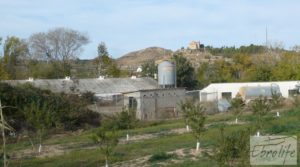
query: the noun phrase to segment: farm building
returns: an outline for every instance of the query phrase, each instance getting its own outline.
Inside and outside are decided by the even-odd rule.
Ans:
[[[184,100],[185,96],[185,89],[183,88],[171,88],[167,89],[163,89],[143,90],[133,92],[129,92],[124,94],[124,98],[129,100],[124,100],[124,105],[130,107],[128,108],[132,108],[136,109],[136,115],[138,119],[145,120],[150,120],[170,118],[174,118],[178,117],[179,106],[180,102]]]
[[[280,94],[286,98],[290,97],[296,94],[299,94],[300,82],[298,81],[278,81],[276,82],[256,82],[234,83],[214,83],[209,85],[203,89],[199,91],[199,98],[200,102],[214,101],[218,101],[222,99],[229,99],[234,98],[238,96],[242,97],[245,100],[252,100],[260,96],[262,96],[271,97],[273,93]]]
[[[14,86],[22,84],[30,84],[38,88],[51,91],[55,93],[59,93],[76,94],[80,95],[87,92],[91,92],[94,93],[96,100],[94,105],[88,106],[90,109],[103,114],[113,114],[121,111],[125,107],[133,107],[136,102],[136,110],[137,118],[145,120],[175,117],[178,110],[178,103],[185,97],[185,90],[181,88],[172,88],[164,89],[159,85],[157,81],[151,78],[138,78],[134,77],[130,78],[106,78],[82,79],[72,79],[67,77],[64,79],[33,79],[31,78],[27,80],[12,80],[2,81]]]

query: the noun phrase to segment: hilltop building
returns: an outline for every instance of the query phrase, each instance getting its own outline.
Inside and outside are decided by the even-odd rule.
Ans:
[[[188,48],[192,50],[196,50],[200,49],[200,42],[198,41],[191,41],[189,44]]]
[[[199,42],[201,41],[191,41],[188,46],[188,49],[193,50],[199,50],[204,51],[204,45]]]

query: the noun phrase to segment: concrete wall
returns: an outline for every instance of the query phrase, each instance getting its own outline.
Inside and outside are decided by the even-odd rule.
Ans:
[[[149,120],[162,119],[178,117],[179,106],[180,102],[184,100],[185,96],[185,90],[183,89],[177,89],[173,88],[175,89],[166,89],[148,90],[137,92],[129,93],[124,95],[128,98],[131,97],[135,97],[137,102],[137,107],[136,114],[138,119],[145,120]],[[123,100],[125,101],[124,105],[128,105],[129,101],[127,100]]]
[[[299,81],[283,81],[281,82],[258,82],[238,83],[219,83],[211,84],[199,92],[200,102],[207,101],[214,101],[218,100],[222,98],[222,93],[226,92],[230,92],[232,95],[231,99],[232,98],[236,97],[241,87],[252,86],[270,86],[273,84],[279,85],[280,91],[283,97],[288,98],[289,96],[289,90],[291,90],[296,89],[296,85],[300,83]]]

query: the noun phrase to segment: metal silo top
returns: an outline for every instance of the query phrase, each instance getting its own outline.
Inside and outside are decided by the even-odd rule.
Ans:
[[[158,81],[159,85],[163,86],[164,87],[174,87],[176,84],[176,66],[172,62],[166,61],[162,61],[158,66]]]

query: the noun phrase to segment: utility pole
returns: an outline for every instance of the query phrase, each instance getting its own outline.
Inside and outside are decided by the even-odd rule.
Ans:
[[[266,35],[265,33],[266,37],[266,47],[268,47],[268,30],[266,26],[266,33],[265,31]]]

